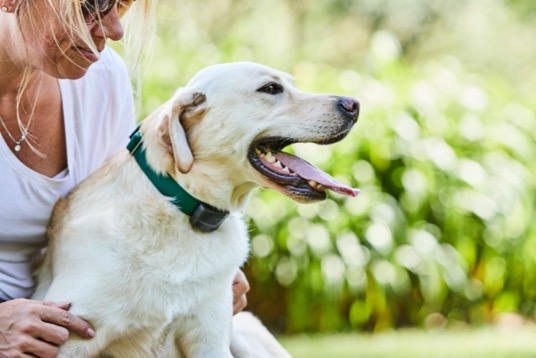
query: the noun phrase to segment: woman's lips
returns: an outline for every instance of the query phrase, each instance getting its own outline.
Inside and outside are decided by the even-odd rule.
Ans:
[[[76,47],[75,50],[85,57],[88,61],[93,63],[94,62],[98,61],[98,57],[94,52],[89,49],[85,48]]]

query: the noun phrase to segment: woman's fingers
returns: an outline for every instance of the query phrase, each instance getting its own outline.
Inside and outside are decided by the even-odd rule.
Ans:
[[[58,346],[65,344],[69,337],[69,332],[67,328],[56,325],[51,323],[43,322],[43,327],[38,335],[38,339],[39,338],[44,341],[52,344]]]
[[[22,346],[21,349],[25,354],[29,354],[33,357],[52,358],[57,358],[59,351],[59,346],[55,345],[36,339],[34,339],[28,342],[27,347]]]
[[[247,305],[247,298],[246,293],[250,290],[250,286],[244,273],[239,269],[233,281],[232,292],[233,290],[233,313],[236,314],[243,310]]]
[[[87,322],[67,311],[70,306],[71,305],[62,303],[42,302],[42,310],[40,314],[40,317],[42,321],[66,328],[69,331],[77,334],[83,338],[93,338],[95,334],[94,330]]]

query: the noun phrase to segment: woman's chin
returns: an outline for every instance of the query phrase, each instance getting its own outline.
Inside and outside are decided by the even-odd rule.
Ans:
[[[78,79],[84,76],[87,72],[91,65],[92,65],[100,59],[93,52],[85,51],[81,51],[77,50],[69,53],[70,57],[64,57],[63,61],[59,62],[56,66],[57,76],[58,78],[67,79]]]
[[[81,62],[76,63],[72,62],[65,66],[58,68],[57,75],[58,78],[65,79],[75,80],[83,77],[87,72],[89,68],[94,62],[89,62],[85,61],[85,63],[79,63]]]

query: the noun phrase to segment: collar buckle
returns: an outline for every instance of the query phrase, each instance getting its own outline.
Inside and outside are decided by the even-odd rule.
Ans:
[[[222,211],[215,208],[205,203],[200,203],[194,211],[190,217],[190,224],[195,228],[203,232],[212,232],[219,228],[219,227],[227,217],[230,213],[227,211]]]

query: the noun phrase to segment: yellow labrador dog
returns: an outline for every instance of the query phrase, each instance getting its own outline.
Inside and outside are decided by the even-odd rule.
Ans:
[[[255,346],[255,330],[247,325],[256,323],[253,319],[245,319],[245,326],[232,329],[232,301],[231,284],[237,268],[245,262],[249,250],[247,229],[242,216],[252,189],[259,186],[274,189],[299,202],[311,202],[325,199],[327,189],[355,197],[359,191],[343,185],[302,159],[282,151],[285,146],[296,142],[333,143],[345,137],[358,119],[359,105],[355,99],[333,95],[303,93],[295,88],[289,75],[259,64],[249,63],[232,63],[209,67],[201,71],[183,88],[144,121],[133,135],[129,146],[82,183],[56,205],[49,230],[50,244],[45,261],[38,274],[38,286],[34,298],[72,303],[72,312],[90,322],[97,332],[94,339],[84,340],[73,337],[61,348],[61,357],[207,357],[220,358],[236,356],[255,357],[284,355],[271,345],[275,340],[261,342],[262,349]]]

